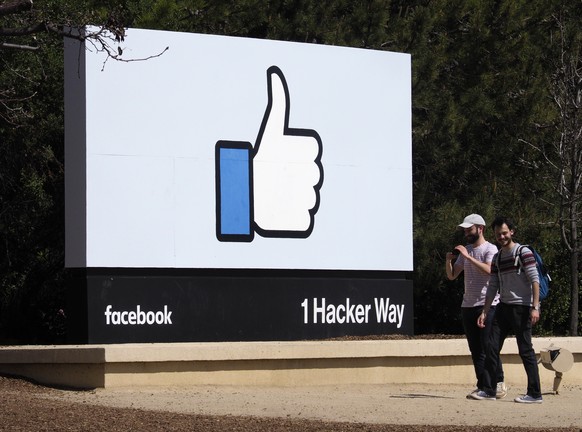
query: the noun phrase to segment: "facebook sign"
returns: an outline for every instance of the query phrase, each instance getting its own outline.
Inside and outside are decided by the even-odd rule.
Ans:
[[[122,47],[112,40],[108,50],[74,40],[65,40],[66,214],[66,265],[71,275],[69,288],[76,340],[89,342],[302,339],[347,334],[412,333],[412,265],[411,56],[392,52],[220,36],[128,29]],[[159,330],[144,331],[149,324]]]

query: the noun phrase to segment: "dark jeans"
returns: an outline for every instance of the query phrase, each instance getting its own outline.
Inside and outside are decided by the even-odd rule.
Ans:
[[[519,353],[527,375],[527,395],[537,398],[541,396],[541,389],[537,358],[532,344],[530,310],[530,306],[510,305],[501,303],[498,304],[494,322],[491,333],[491,342],[487,354],[485,365],[485,372],[483,375],[484,386],[483,390],[490,395],[496,395],[496,384],[492,378],[496,373],[499,355],[508,334],[513,333],[516,338]]]
[[[483,309],[483,307],[461,308],[462,312],[462,320],[465,333],[471,354],[477,380],[477,389],[484,389],[483,375],[485,366],[486,355],[493,325],[496,308],[495,306],[491,307],[486,318],[486,326],[482,329],[477,326],[477,321]],[[504,381],[504,374],[501,359],[497,358],[497,370],[495,375],[495,383]]]

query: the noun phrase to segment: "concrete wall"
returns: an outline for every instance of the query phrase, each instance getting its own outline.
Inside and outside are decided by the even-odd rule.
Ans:
[[[409,340],[266,342],[153,344],[0,347],[0,373],[27,377],[44,384],[80,388],[135,386],[243,385],[273,385],[280,386],[364,383],[374,384],[395,383],[450,383],[471,386],[475,384],[474,370],[465,339],[430,340],[413,339]],[[574,363],[570,370],[564,373],[562,384],[582,384],[582,338],[536,338],[533,345],[537,353],[551,346],[572,352]],[[525,386],[526,378],[514,339],[508,338],[502,352],[507,384],[511,386]],[[552,391],[555,373],[540,364],[540,374],[544,391]]]

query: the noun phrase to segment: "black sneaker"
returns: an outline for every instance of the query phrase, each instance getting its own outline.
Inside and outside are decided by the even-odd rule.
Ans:
[[[515,398],[514,401],[517,403],[529,403],[527,404],[536,403],[540,403],[544,402],[542,396],[536,398],[526,394],[526,395]]]
[[[486,400],[495,401],[497,397],[493,396],[492,396],[485,392],[486,391],[479,390],[478,392],[470,394],[471,398],[477,400]]]

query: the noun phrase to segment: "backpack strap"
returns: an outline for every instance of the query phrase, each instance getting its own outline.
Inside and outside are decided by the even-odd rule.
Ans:
[[[499,293],[501,293],[502,287],[502,281],[500,268],[501,256],[502,249],[499,249],[499,250],[496,257],[496,264],[498,277],[499,283]]]
[[[518,268],[517,273],[519,275],[523,266],[522,257],[521,258],[523,248],[528,246],[526,245],[519,245],[517,249],[515,257],[514,266]]]

